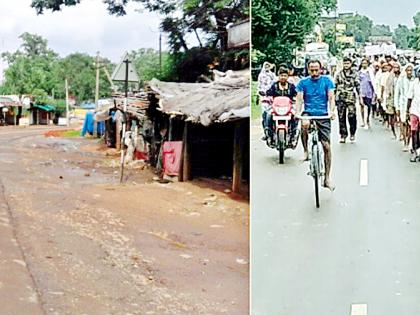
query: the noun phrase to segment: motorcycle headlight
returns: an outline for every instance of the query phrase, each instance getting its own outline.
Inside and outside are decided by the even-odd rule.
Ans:
[[[287,115],[289,111],[289,108],[285,106],[280,106],[282,107],[275,107],[274,112],[275,110],[276,114],[280,115],[281,116]]]

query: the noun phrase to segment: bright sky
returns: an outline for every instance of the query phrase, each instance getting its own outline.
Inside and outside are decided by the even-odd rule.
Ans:
[[[398,26],[398,24],[404,24],[410,27],[414,26],[413,19],[412,19],[416,12],[420,11],[420,3],[416,0],[338,0],[338,12],[357,12],[362,15],[365,15],[372,19],[374,24],[386,24],[394,28]]]
[[[130,4],[127,9],[128,15],[121,17],[117,17],[109,15],[105,4],[100,0],[83,0],[79,5],[72,7],[64,7],[62,11],[52,13],[48,11],[38,17],[34,9],[30,7],[31,0],[0,0],[0,51],[15,51],[20,45],[19,35],[25,32],[35,33],[47,39],[51,48],[62,56],[75,52],[84,52],[95,56],[97,51],[114,62],[118,62],[126,50],[132,50],[142,48],[159,48],[159,28],[160,18],[157,14],[148,12],[140,13],[134,10],[139,8],[139,4]],[[0,80],[5,66],[1,60],[0,65]],[[165,39],[163,35],[163,49],[166,48]]]

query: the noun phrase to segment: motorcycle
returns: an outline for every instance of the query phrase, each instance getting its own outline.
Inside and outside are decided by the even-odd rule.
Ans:
[[[295,113],[291,98],[280,96],[282,97],[275,97],[271,103],[271,108],[268,114],[272,116],[272,120],[273,122],[271,126],[266,126],[266,128],[271,128],[271,133],[272,137],[267,133],[267,145],[272,148],[276,148],[279,153],[279,164],[284,164],[284,158],[285,150],[290,149],[294,149],[297,147],[299,136],[299,129],[293,117]]]

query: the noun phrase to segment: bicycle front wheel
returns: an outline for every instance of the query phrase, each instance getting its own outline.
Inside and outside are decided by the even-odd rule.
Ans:
[[[315,197],[315,203],[317,208],[319,208],[320,207],[319,192],[320,170],[320,162],[319,158],[320,158],[319,154],[318,145],[314,145],[312,149],[312,157],[311,161],[312,165],[312,175],[314,179]]]

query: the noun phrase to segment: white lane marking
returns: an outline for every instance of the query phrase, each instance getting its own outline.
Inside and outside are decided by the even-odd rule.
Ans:
[[[352,304],[351,307],[351,315],[367,315],[367,304]]]
[[[363,186],[367,186],[368,184],[368,160],[361,160],[360,163],[360,185]]]

